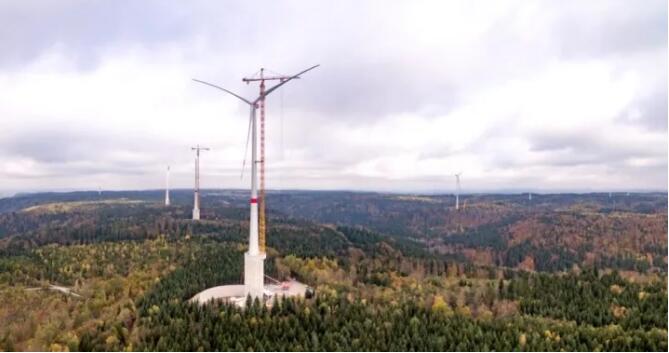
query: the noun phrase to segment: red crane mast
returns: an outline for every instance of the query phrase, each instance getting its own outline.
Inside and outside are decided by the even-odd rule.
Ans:
[[[258,162],[260,165],[259,186],[258,203],[258,221],[259,245],[260,251],[264,252],[266,245],[266,219],[265,210],[266,206],[265,179],[265,122],[266,114],[265,110],[266,106],[265,101],[265,81],[286,81],[286,80],[300,77],[288,76],[264,76],[264,68],[260,68],[259,77],[243,78],[242,81],[248,84],[252,82],[260,82],[260,98],[257,102],[257,107],[260,111],[260,158]]]

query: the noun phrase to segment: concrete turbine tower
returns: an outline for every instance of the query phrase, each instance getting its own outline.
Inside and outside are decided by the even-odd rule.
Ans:
[[[462,172],[459,172],[454,175],[456,179],[456,200],[455,209],[458,210],[459,210],[459,195],[461,190],[460,181],[460,177],[462,174]]]
[[[300,78],[301,75],[319,66],[320,65],[316,65],[291,76],[271,77],[263,77],[260,79],[244,79],[244,82],[257,81],[261,81],[261,88],[259,96],[252,100],[245,99],[239,95],[219,86],[196,79],[194,81],[216,88],[237,98],[245,103],[250,107],[249,128],[246,136],[251,136],[252,155],[251,166],[252,170],[251,177],[250,215],[249,230],[249,247],[248,251],[244,256],[244,283],[246,294],[254,298],[263,298],[264,292],[264,260],[266,257],[263,240],[262,247],[259,243],[259,235],[258,228],[259,224],[258,211],[258,177],[257,164],[264,162],[257,159],[257,147],[258,143],[257,134],[256,110],[264,105],[264,101],[267,96],[274,91],[291,80]],[[280,82],[266,90],[265,90],[263,81],[276,80]]]
[[[166,172],[166,181],[165,200],[165,206],[170,206],[169,187],[169,181],[170,167],[168,164]]]
[[[194,205],[192,217],[193,220],[200,220],[200,170],[199,166],[200,150],[209,151],[210,148],[200,147],[198,143],[197,147],[192,147],[191,149],[196,151],[195,164],[195,176],[194,199]]]

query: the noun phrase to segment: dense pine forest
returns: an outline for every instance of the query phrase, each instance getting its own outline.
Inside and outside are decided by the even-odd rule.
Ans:
[[[528,195],[464,195],[462,209],[455,211],[453,195],[406,195],[341,192],[270,192],[268,196],[269,218],[267,274],[278,279],[296,278],[316,289],[313,298],[279,299],[265,305],[249,299],[245,310],[219,301],[199,306],[188,301],[195,294],[211,286],[242,282],[242,259],[248,231],[247,192],[205,190],[202,202],[202,222],[190,221],[192,194],[186,190],[172,193],[173,206],[163,207],[160,191],[30,194],[0,199],[0,350],[159,350],[164,351],[233,350],[338,351],[342,350],[421,351],[561,351],[667,351],[667,194],[590,194]]]

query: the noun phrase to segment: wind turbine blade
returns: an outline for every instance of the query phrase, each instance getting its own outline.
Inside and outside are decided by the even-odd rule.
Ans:
[[[243,179],[244,171],[245,169],[246,159],[248,152],[249,140],[250,142],[251,129],[253,116],[252,114],[249,118],[249,123],[247,131],[247,138],[245,148],[243,163],[241,172],[240,179]]]
[[[207,85],[216,88],[232,95],[250,105],[254,104],[253,103],[246,99],[233,92],[219,86],[203,81],[197,79],[193,79],[193,81]]]
[[[281,86],[293,79],[297,78],[301,75],[315,68],[321,66],[319,65],[315,65],[294,75],[270,88],[265,91],[264,95],[257,98],[255,102],[259,101]]]

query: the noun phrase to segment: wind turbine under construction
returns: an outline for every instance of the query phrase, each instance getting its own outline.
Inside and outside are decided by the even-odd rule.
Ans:
[[[193,220],[200,220],[200,151],[208,151],[211,149],[204,147],[200,147],[199,144],[195,147],[193,147],[190,149],[196,151],[195,164],[195,174],[194,197],[194,205],[192,217]]]
[[[219,86],[203,81],[194,79],[194,81],[213,87],[231,95],[248,104],[250,108],[249,127],[247,133],[247,150],[250,136],[251,137],[252,155],[252,161],[250,209],[249,238],[249,248],[244,257],[244,285],[247,296],[263,298],[264,289],[264,274],[265,244],[265,207],[264,196],[265,130],[265,98],[271,93],[286,83],[319,66],[315,65],[294,75],[286,76],[264,76],[264,69],[260,69],[260,77],[243,78],[242,81],[248,83],[256,81],[260,83],[260,94],[254,99],[250,100]],[[258,140],[257,135],[257,125],[256,112],[260,109],[260,157],[258,160],[257,151]],[[267,89],[264,81],[279,81],[273,86]],[[258,192],[258,174],[257,167],[260,163],[260,196]]]

